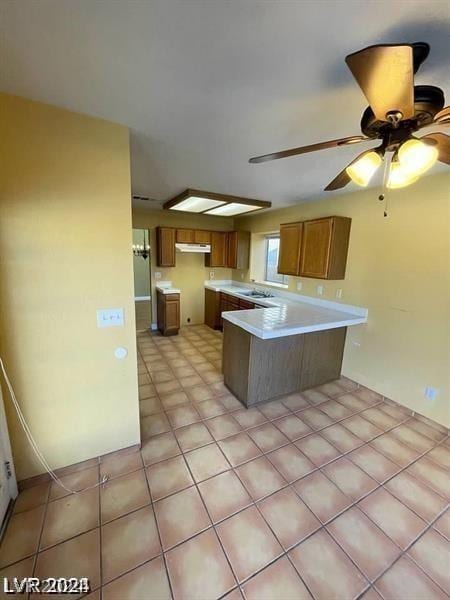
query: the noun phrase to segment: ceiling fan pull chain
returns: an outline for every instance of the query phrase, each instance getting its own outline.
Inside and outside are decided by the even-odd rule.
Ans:
[[[382,192],[378,198],[380,201],[384,201],[384,218],[388,217],[388,192],[387,183],[389,176],[391,165],[391,161],[385,152],[384,161],[383,179],[382,186]]]

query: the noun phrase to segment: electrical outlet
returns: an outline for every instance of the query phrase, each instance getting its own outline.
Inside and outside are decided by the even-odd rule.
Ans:
[[[324,289],[322,285],[318,285],[316,289],[318,295],[323,295],[323,291]]]
[[[297,282],[297,286],[296,286],[298,291],[301,291],[303,286],[302,282]]]
[[[424,395],[427,400],[434,401],[436,398],[438,394],[438,389],[428,386],[425,388]]]
[[[342,288],[338,288],[336,291],[336,298],[340,299],[341,297],[342,299]]]
[[[154,274],[155,280],[160,280],[162,276],[161,272],[155,272]]]
[[[209,276],[210,276],[210,280],[214,280],[215,274],[215,272],[214,271],[210,271]]]

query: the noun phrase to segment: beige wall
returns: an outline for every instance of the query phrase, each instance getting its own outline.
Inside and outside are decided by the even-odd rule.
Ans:
[[[268,232],[279,228],[280,223],[332,215],[351,216],[352,224],[346,277],[344,281],[326,281],[289,277],[289,291],[296,292],[299,280],[303,285],[302,294],[315,295],[317,284],[324,285],[324,298],[336,300],[336,289],[343,289],[342,302],[363,306],[369,308],[369,322],[365,325],[349,328],[348,332],[343,369],[344,374],[377,391],[443,424],[450,425],[450,246],[450,205],[449,201],[450,175],[446,173],[424,178],[411,187],[391,192],[389,203],[389,218],[383,218],[383,207],[377,199],[378,190],[370,190],[342,195],[331,195],[328,199],[234,220],[236,228],[259,232]],[[424,399],[424,389],[427,385],[439,388],[439,397],[433,401]],[[234,271],[234,278],[241,281],[241,274],[248,281],[249,273]]]
[[[160,268],[156,266],[156,259],[155,255],[156,241],[155,226],[165,226],[179,228],[191,228],[224,231],[233,229],[233,219],[158,210],[139,210],[133,210],[133,228],[149,228],[152,252],[151,257],[151,276],[152,297],[156,297],[155,288],[156,283],[155,272],[161,273],[161,280],[171,280],[173,285],[181,290],[181,325],[188,325],[187,319],[190,318],[190,324],[204,323],[204,281],[210,278],[210,271],[214,272],[214,279],[231,279],[233,270],[221,268],[210,269],[204,267],[204,255],[176,253],[176,268]],[[153,322],[156,323],[156,302],[152,302]]]
[[[139,442],[139,418],[138,413],[133,288],[129,153],[128,130],[121,126],[8,95],[0,95],[0,350],[28,423],[41,449],[54,469]],[[18,478],[22,479],[42,472],[29,447],[13,413],[8,394],[4,393]],[[122,328],[97,329],[96,308],[124,307],[126,325]],[[128,349],[128,357],[120,362],[114,356],[114,349],[120,345]]]

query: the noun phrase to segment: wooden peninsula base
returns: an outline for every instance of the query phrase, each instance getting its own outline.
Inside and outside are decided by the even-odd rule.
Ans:
[[[224,383],[243,404],[248,407],[291,393],[307,389],[340,377],[341,369],[347,327],[342,327],[269,339],[262,339],[231,323],[224,319],[223,344],[223,363]]]

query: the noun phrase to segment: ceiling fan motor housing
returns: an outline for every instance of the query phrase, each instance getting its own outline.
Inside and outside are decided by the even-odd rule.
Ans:
[[[445,100],[443,91],[439,88],[435,86],[425,85],[414,86],[414,116],[409,119],[400,121],[399,123],[392,123],[378,120],[370,106],[364,111],[361,121],[361,131],[367,136],[371,138],[384,137],[391,132],[393,128],[399,126],[403,129],[408,129],[412,132],[416,131],[420,128],[432,122],[434,117],[444,106]]]

